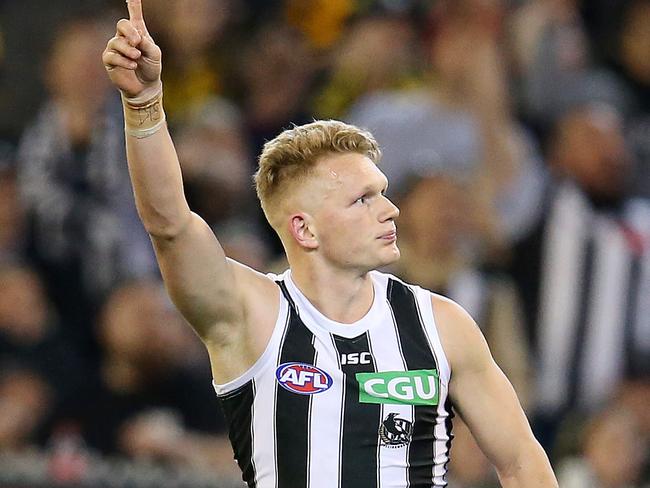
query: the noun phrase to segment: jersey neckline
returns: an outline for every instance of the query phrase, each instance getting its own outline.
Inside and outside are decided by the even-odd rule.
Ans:
[[[369,309],[364,316],[355,322],[351,323],[343,323],[330,319],[317,309],[299,289],[293,280],[290,268],[284,275],[285,282],[290,295],[298,309],[299,316],[307,327],[314,329],[318,329],[347,338],[354,338],[368,330],[380,321],[382,303],[386,294],[386,280],[381,280],[381,275],[373,271],[369,272],[374,292],[373,301]]]

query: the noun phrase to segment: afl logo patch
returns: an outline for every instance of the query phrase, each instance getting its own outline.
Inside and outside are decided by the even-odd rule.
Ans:
[[[327,390],[331,387],[333,382],[331,376],[323,370],[312,365],[297,362],[283,363],[276,370],[276,379],[283,388],[294,393],[305,395],[310,395],[323,392]]]

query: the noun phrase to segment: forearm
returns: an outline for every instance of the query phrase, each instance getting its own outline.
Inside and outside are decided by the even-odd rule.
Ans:
[[[136,137],[129,129],[129,122],[127,121],[126,141],[128,165],[139,215],[146,229],[152,236],[167,238],[173,237],[185,227],[189,221],[191,215],[190,210],[184,195],[182,178],[180,166],[174,146],[164,121],[161,127],[155,132],[145,137]],[[132,110],[126,107],[125,111]]]
[[[148,32],[142,13],[142,0],[128,0],[129,19],[121,19],[116,26],[116,35],[108,41],[107,46],[102,55],[102,60],[112,83],[121,92],[124,111],[128,166],[136,199],[137,209],[147,231],[153,236],[165,238],[175,237],[190,222],[191,214],[184,195],[180,168],[176,152],[166,127],[162,99],[161,75],[162,71],[162,52]]]
[[[503,488],[558,488],[558,484],[548,459],[540,445],[536,442],[527,449],[521,449],[520,454],[517,461],[506,467],[501,468],[497,467],[497,473]]]

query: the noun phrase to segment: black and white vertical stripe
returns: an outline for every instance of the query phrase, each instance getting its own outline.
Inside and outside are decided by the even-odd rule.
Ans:
[[[391,279],[388,284],[388,300],[392,311],[399,340],[400,348],[407,370],[433,369],[441,371],[425,327],[414,292],[409,287],[398,281]],[[430,460],[436,458],[436,437],[434,429],[437,424],[439,406],[419,406],[413,406],[413,428],[410,445],[408,451],[408,482],[410,487],[427,487],[432,486],[433,473]],[[451,437],[445,439],[444,449],[448,452],[439,454],[447,457],[451,441]]]
[[[215,385],[230,426],[230,438],[245,481],[251,488],[361,488],[406,487],[421,488],[446,486],[446,471],[451,439],[451,408],[448,400],[448,383],[451,373],[438,336],[431,305],[431,293],[375,271],[372,275],[376,298],[367,315],[358,322],[349,326],[333,322],[321,315],[296,288],[288,274],[278,283],[282,290],[281,310],[267,351],[247,373],[225,385]],[[368,403],[360,402],[356,373],[396,372],[417,369],[436,369],[440,372],[439,404],[430,406]],[[275,378],[277,367],[290,361],[312,365],[330,375],[333,381],[330,388],[312,395],[297,394],[282,387]],[[388,415],[412,426],[410,440],[400,445],[386,445],[380,436],[380,428]],[[344,354],[349,360],[341,361]]]
[[[255,381],[251,379],[242,386],[227,394],[219,397],[226,420],[229,426],[229,436],[236,460],[242,472],[243,479],[250,488],[256,487],[256,476],[252,450],[254,441],[253,418],[253,403],[255,396]]]
[[[625,374],[626,356],[634,352],[625,349],[637,343],[637,337],[642,337],[645,319],[640,310],[649,300],[642,293],[649,286],[645,281],[650,280],[650,275],[642,273],[650,253],[641,233],[638,246],[629,232],[636,233],[632,228],[626,230],[625,216],[615,216],[595,211],[580,192],[571,186],[564,186],[559,192],[554,201],[546,228],[542,259],[541,294],[538,320],[539,336],[539,380],[537,396],[539,406],[550,413],[571,406],[594,408],[606,401],[614,391],[617,384]]]
[[[283,388],[276,381],[275,390],[275,422],[277,478],[276,483],[276,488],[303,488],[308,486],[310,455],[310,417],[312,396],[295,394]],[[302,322],[288,292],[284,283],[279,283],[283,293],[291,304],[288,327],[281,343],[276,367],[282,364],[290,362],[299,362],[313,365],[316,361],[316,352],[313,345],[314,336]]]
[[[340,427],[340,487],[358,487],[377,488],[377,455],[379,430],[381,423],[381,409],[379,404],[360,403],[356,377],[356,373],[365,372],[375,372],[376,368],[373,359],[367,364],[345,364],[341,366],[345,379],[342,413],[342,423]],[[349,339],[334,335],[332,337],[339,358],[342,354],[370,352],[369,334],[365,333],[357,337]]]

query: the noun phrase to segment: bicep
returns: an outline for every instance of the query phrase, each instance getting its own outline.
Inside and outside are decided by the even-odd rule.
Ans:
[[[466,423],[481,449],[499,471],[506,469],[517,462],[521,448],[527,443],[534,441],[529,425],[512,386],[498,366],[489,357],[489,362],[481,369],[473,371],[462,371],[455,376],[450,389],[450,395],[460,415]]]
[[[240,295],[236,275],[227,259],[221,246],[205,220],[193,213],[185,229],[172,239],[168,239],[152,237],[155,252],[168,293],[176,306],[201,337],[205,337],[208,330],[214,323],[225,322],[235,323],[243,318],[243,301]]]
[[[467,424],[482,450],[499,471],[506,470],[517,462],[523,447],[535,442],[530,427],[511,384],[492,358],[487,344],[478,327],[467,313],[460,306],[448,301],[434,302],[434,309],[436,313],[436,321],[440,328],[444,347],[452,368],[452,379],[450,383],[450,396],[460,415]]]

